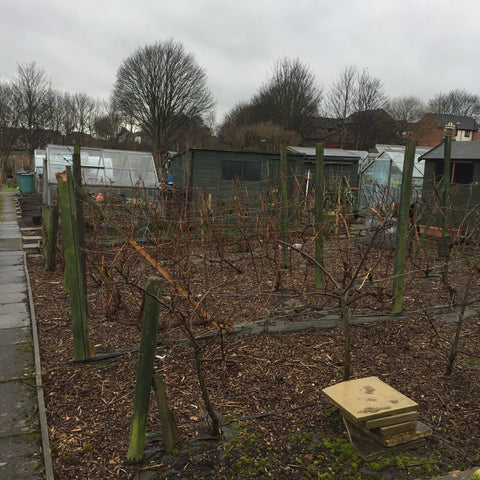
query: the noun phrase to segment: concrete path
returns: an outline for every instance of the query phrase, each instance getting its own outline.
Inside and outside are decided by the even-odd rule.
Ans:
[[[30,299],[21,234],[17,219],[14,193],[0,191],[0,425],[0,478],[4,480],[53,479],[43,400],[36,328],[34,321],[34,314],[30,316]],[[48,455],[43,455],[45,443]]]

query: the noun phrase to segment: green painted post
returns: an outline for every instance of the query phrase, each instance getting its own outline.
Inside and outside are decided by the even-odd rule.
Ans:
[[[82,271],[84,276],[84,283],[86,286],[86,264],[85,241],[85,225],[83,209],[83,201],[80,195],[75,192],[76,211],[77,219],[77,224]],[[80,188],[82,187],[81,162],[81,149],[79,144],[74,144],[74,152],[72,156],[73,178],[75,185]]]
[[[324,272],[318,265],[323,266],[323,233],[322,229],[324,220],[323,204],[324,206],[324,146],[321,142],[316,145],[316,176],[315,181],[316,185],[315,190],[315,258],[317,265],[315,268],[315,285],[318,290],[324,287]]]
[[[286,147],[282,145],[280,155],[281,190],[281,198],[280,227],[281,238],[283,242],[288,243],[288,173],[287,154]],[[289,265],[289,252],[287,247],[283,244],[282,249],[282,257],[281,264],[282,268],[287,268]]]
[[[448,247],[450,240],[449,224],[450,214],[450,197],[451,175],[451,145],[452,139],[450,135],[446,135],[444,142],[444,169],[441,185],[442,219],[442,237],[439,242],[438,249],[439,256],[444,257],[448,255]]]
[[[44,203],[42,206],[42,220],[43,250],[43,254],[45,261],[45,267],[46,271],[55,271],[56,257],[56,249],[58,226],[58,209],[57,205],[51,205]]]
[[[89,344],[88,337],[87,312],[86,289],[84,282],[84,275],[81,268],[80,248],[78,238],[75,196],[71,167],[67,167],[67,177],[65,181],[57,174],[59,200],[61,215],[65,254],[65,267],[64,280],[65,288],[69,294],[70,298],[72,324],[74,347],[74,360],[80,361],[94,357],[93,347]]]
[[[137,463],[141,461],[143,457],[143,452],[145,443],[147,418],[154,371],[154,360],[156,348],[160,309],[160,305],[157,300],[162,294],[160,277],[150,277],[147,281],[141,339],[134,400],[131,429],[127,460],[132,463]]]
[[[391,309],[391,313],[402,313],[404,277],[408,240],[409,218],[409,213],[411,202],[411,197],[413,170],[416,146],[415,142],[409,141],[406,146],[402,176],[399,211],[397,222],[396,245],[393,288],[393,295]]]

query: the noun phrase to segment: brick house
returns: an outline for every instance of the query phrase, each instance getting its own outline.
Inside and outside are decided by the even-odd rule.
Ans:
[[[428,113],[424,115],[420,121],[413,125],[411,136],[418,146],[425,146],[434,147],[441,143],[446,133],[446,128],[451,128],[452,140],[459,141],[472,141],[480,139],[480,126],[473,117],[466,116],[443,114]]]

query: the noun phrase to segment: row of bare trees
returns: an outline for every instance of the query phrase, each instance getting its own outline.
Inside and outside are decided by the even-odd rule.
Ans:
[[[15,78],[0,83],[0,157],[5,158],[16,144],[22,144],[30,153],[54,140],[77,141],[85,145],[97,141],[100,146],[151,149],[159,166],[163,154],[169,151],[183,149],[188,145],[201,146],[229,145],[241,148],[250,147],[277,151],[279,144],[303,144],[312,132],[312,122],[321,115],[336,120],[340,147],[344,147],[347,125],[351,136],[350,144],[359,149],[369,149],[381,135],[384,143],[396,142],[395,132],[404,132],[407,124],[417,120],[426,112],[477,116],[480,112],[480,98],[461,89],[435,95],[427,104],[413,96],[388,98],[381,81],[367,70],[351,65],[344,68],[325,94],[311,68],[300,59],[282,58],[274,64],[271,74],[251,98],[240,102],[227,114],[219,127],[219,138],[215,137],[214,97],[208,86],[206,72],[180,42],[170,39],[139,48],[124,60],[118,69],[110,101],[95,100],[86,93],[60,92],[54,89],[46,73],[34,63],[19,65]],[[387,111],[391,116],[378,116],[378,111]],[[141,146],[133,140],[141,138]]]

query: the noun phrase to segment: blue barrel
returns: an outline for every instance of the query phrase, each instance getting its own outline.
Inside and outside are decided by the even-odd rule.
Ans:
[[[17,172],[16,174],[17,184],[21,192],[22,193],[26,193],[28,194],[33,193],[33,187],[34,173],[32,172]]]

